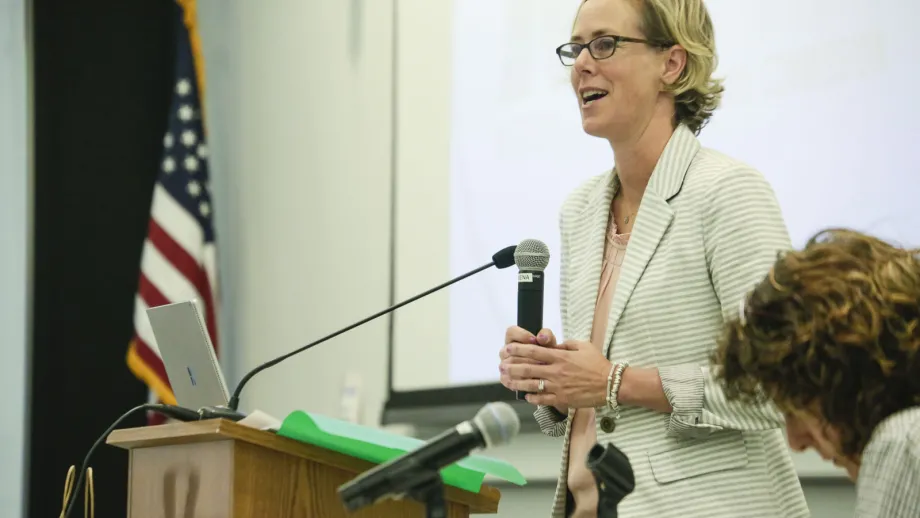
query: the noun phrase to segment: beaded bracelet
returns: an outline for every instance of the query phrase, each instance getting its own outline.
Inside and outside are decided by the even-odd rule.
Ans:
[[[610,408],[610,396],[613,382],[618,363],[611,363],[611,367],[607,377],[606,394],[604,402],[602,405],[595,407],[597,411],[601,411]]]
[[[607,382],[607,395],[606,400],[607,408],[614,411],[614,418],[618,420],[620,416],[619,409],[619,404],[617,400],[619,390],[622,380],[622,376],[623,372],[629,364],[628,360],[612,365]]]

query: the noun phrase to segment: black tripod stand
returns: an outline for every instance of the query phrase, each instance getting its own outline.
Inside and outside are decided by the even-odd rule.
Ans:
[[[444,485],[440,475],[439,471],[425,469],[422,474],[418,477],[418,484],[406,494],[408,497],[425,505],[427,518],[447,518],[447,508],[444,496]]]
[[[400,499],[407,498],[421,503],[425,506],[427,518],[447,518],[447,504],[444,496],[445,488],[439,470],[411,457],[406,462],[383,464],[339,487],[338,491],[346,510],[353,512],[384,499]],[[368,479],[368,473],[381,473],[381,466],[389,467],[385,477]]]

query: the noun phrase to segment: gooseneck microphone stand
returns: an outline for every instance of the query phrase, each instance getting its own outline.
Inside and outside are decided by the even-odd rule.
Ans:
[[[202,419],[213,417],[220,417],[235,420],[239,420],[244,417],[238,410],[241,392],[248,381],[254,376],[260,372],[331,339],[413,302],[489,268],[494,267],[502,269],[514,264],[514,252],[517,246],[513,245],[496,252],[492,257],[492,261],[486,264],[394,305],[317,340],[260,365],[250,371],[241,379],[229,400],[226,407],[209,407],[205,409],[206,414],[202,414]]]

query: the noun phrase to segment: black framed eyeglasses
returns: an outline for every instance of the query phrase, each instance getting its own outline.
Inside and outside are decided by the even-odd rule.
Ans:
[[[606,35],[595,38],[586,44],[573,42],[566,43],[557,47],[556,53],[564,66],[572,66],[575,62],[583,50],[587,48],[591,56],[596,60],[601,60],[610,58],[615,52],[622,42],[646,44],[654,47],[665,48],[672,46],[672,44],[667,42],[655,42],[648,40],[615,35]]]

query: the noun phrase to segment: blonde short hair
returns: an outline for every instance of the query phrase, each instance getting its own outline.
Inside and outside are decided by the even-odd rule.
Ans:
[[[687,63],[678,80],[672,85],[668,85],[668,89],[675,97],[675,125],[686,124],[697,136],[719,106],[724,89],[722,80],[712,77],[717,65],[714,31],[709,14],[702,0],[630,0],[640,12],[640,29],[647,40],[657,43],[678,44],[687,51]],[[588,0],[582,0],[579,5],[579,13],[581,8]]]
[[[722,80],[712,77],[718,63],[713,25],[703,0],[632,0],[639,8],[641,19],[640,29],[648,40],[656,42],[675,42],[687,51],[687,63],[677,82],[667,87],[675,96],[676,111],[675,118],[677,124],[684,124],[698,135],[719,105],[724,88]]]

